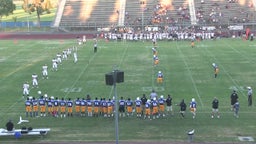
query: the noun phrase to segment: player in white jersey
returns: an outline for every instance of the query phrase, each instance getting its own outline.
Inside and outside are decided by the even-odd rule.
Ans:
[[[53,71],[57,71],[58,65],[57,60],[58,59],[54,58],[52,60],[52,69]]]
[[[56,55],[57,59],[57,63],[60,64],[61,64],[62,60],[61,57],[62,57],[60,53],[59,53]]]
[[[32,73],[32,86],[38,88],[38,75],[34,73],[33,75]]]
[[[62,59],[68,60],[67,59],[67,50],[63,50],[63,52]]]
[[[48,68],[47,64],[46,64],[42,66],[42,71],[43,79],[48,79]]]
[[[29,96],[29,87],[30,87],[28,82],[25,82],[23,85],[23,97],[28,96]]]
[[[70,56],[72,52],[72,48],[68,48],[67,51],[67,56]]]
[[[74,59],[74,63],[77,63],[78,59],[77,56],[77,52],[75,52],[73,53]]]
[[[82,39],[83,44],[85,44],[87,40],[85,35],[83,35],[83,41]]]

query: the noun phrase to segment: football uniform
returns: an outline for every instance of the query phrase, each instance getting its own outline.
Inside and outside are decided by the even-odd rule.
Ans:
[[[55,71],[57,71],[58,66],[57,59],[53,58],[55,59],[52,59],[52,69]]]
[[[159,110],[158,107],[158,102],[155,100],[153,100],[152,103],[153,109],[152,113],[153,115],[157,115]]]
[[[61,64],[62,61],[61,56],[62,58],[61,54],[58,53],[56,56],[57,58],[57,63],[60,64]]]
[[[158,99],[159,106],[159,110],[162,114],[164,112],[165,108],[165,100],[163,98],[159,98],[161,99]]]
[[[94,115],[98,115],[99,113],[100,101],[97,99],[96,98],[93,102],[94,109],[93,110]]]
[[[80,113],[80,104],[81,102],[79,98],[75,101],[75,109],[76,113]]]
[[[46,105],[45,100],[44,98],[40,98],[39,100],[39,104],[41,116],[45,116],[46,108],[45,103]]]
[[[108,116],[112,115],[113,113],[113,108],[114,104],[110,99],[107,103],[107,112]]]
[[[82,115],[84,115],[86,111],[86,100],[84,99],[83,98],[80,102],[80,107],[81,109],[80,110]]]
[[[59,109],[59,100],[56,98],[57,99],[53,100],[53,115],[58,117]]]
[[[75,51],[73,54],[74,59],[74,63],[76,63],[78,61],[77,54]]]
[[[38,75],[34,74],[32,74],[32,83],[33,87],[37,87],[38,85]]]
[[[32,118],[32,110],[31,106],[32,106],[31,100],[27,99],[25,102],[25,104],[26,116],[27,118],[29,113]]]
[[[145,107],[145,114],[146,116],[150,116],[151,114],[151,108],[150,110],[151,106],[151,103],[150,102],[146,102]]]
[[[65,116],[66,110],[66,102],[63,98],[62,101],[61,99],[59,103],[60,105],[60,109],[61,117],[63,113]]]
[[[88,116],[92,116],[92,106],[93,104],[91,100],[87,100],[86,102],[87,104],[87,108]]]
[[[68,116],[72,116],[73,114],[73,101],[69,99],[67,102]]]
[[[38,116],[38,100],[34,98],[33,98],[32,102],[33,110],[33,114],[34,118],[36,116]]]
[[[195,101],[192,101],[190,104],[190,110],[191,112],[195,112],[196,110],[196,105],[197,105]]]
[[[47,102],[48,112],[48,114],[52,114],[53,110],[53,102],[50,98]]]
[[[159,64],[159,60],[158,56],[154,55],[153,57],[154,65],[158,65]]]
[[[28,83],[24,83],[23,86],[23,96],[28,96],[29,94],[29,84]]]
[[[160,70],[157,75],[157,83],[163,83],[163,74]]]
[[[142,105],[142,101],[140,99],[138,100],[139,99],[135,100],[136,112],[138,116],[139,113],[139,116],[142,112],[141,105]]]
[[[133,103],[131,100],[127,100],[126,102],[126,106],[128,115],[132,113],[132,109]]]
[[[192,98],[192,101],[190,103],[190,110],[193,115],[193,119],[194,117],[195,119],[196,111],[197,104],[194,98]]]
[[[102,102],[103,112],[104,116],[107,116],[107,104],[106,100],[103,99]]]
[[[43,78],[48,78],[48,67],[49,66],[45,65],[43,66],[42,67],[42,72]]]

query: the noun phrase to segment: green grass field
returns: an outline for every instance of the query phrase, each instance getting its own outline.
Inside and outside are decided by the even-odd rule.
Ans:
[[[152,46],[151,42],[107,42],[100,40],[98,44],[99,48],[96,54],[93,53],[93,44],[92,39],[88,41],[85,46],[78,48],[78,63],[74,65],[72,56],[60,66],[57,72],[49,71],[49,80],[41,79],[41,69],[42,65],[47,64],[51,68],[51,60],[59,52],[75,44],[75,40],[1,40],[0,53],[0,91],[1,95],[0,100],[0,127],[5,128],[5,124],[10,118],[16,123],[20,115],[25,117],[25,110],[24,101],[22,98],[22,85],[25,81],[29,81],[31,86],[31,74],[36,73],[40,76],[39,83],[39,89],[35,88],[30,91],[31,96],[37,96],[37,91],[39,90],[51,96],[76,99],[78,97],[82,98],[89,94],[94,98],[99,97],[112,98],[114,94],[113,87],[105,85],[105,74],[112,71],[115,64],[118,69],[124,71],[124,83],[117,84],[117,96],[134,99],[143,94],[149,95],[152,88],[156,90],[159,95],[164,95],[171,94],[173,98],[173,103],[177,104],[184,98],[187,106],[194,96],[198,104],[196,119],[192,119],[192,114],[187,110],[185,119],[180,119],[179,114],[179,107],[173,106],[175,114],[173,117],[169,117],[152,120],[137,119],[136,117],[124,118],[119,118],[119,141],[187,141],[186,130],[195,129],[195,142],[239,142],[238,136],[250,136],[256,139],[255,129],[256,109],[254,100],[252,108],[247,106],[247,86],[255,87],[255,79],[256,43],[248,41],[245,42],[239,39],[224,39],[215,41],[209,40],[196,43],[196,48],[190,48],[190,41],[180,41],[176,42],[158,41],[158,47],[160,63],[155,67],[152,66]],[[13,137],[0,137],[0,140],[6,143],[22,142],[28,143],[74,141],[78,142],[85,141],[115,141],[115,127],[114,118],[75,117],[69,118],[60,118],[46,117],[32,118],[28,117],[29,122],[23,125],[35,128],[44,127],[51,128],[50,133],[44,138],[37,137],[21,138],[17,140]],[[239,118],[235,118],[230,108],[230,95],[233,89],[238,90],[240,105]],[[221,118],[211,119],[211,102],[215,96],[219,99]],[[163,71],[164,75],[164,84],[160,85],[156,83],[156,75],[159,70]],[[220,72],[217,78],[214,77],[212,62],[219,64]],[[20,125],[15,125],[16,128],[20,128]]]

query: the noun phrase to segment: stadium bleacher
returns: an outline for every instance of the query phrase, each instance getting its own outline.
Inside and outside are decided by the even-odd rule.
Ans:
[[[190,19],[189,6],[186,0],[165,1],[157,0],[126,0],[125,6],[124,21],[124,25],[137,25],[135,26],[150,25],[183,24],[190,25]],[[75,27],[98,26],[96,27],[113,26],[118,25],[118,20],[121,0],[67,0],[64,9],[62,17],[60,23],[60,27],[71,26]],[[252,0],[239,0],[241,1],[233,0],[194,0],[194,5],[195,7],[198,24],[204,25],[211,24],[223,24],[246,23],[254,23],[256,18],[255,13],[255,8],[253,4]]]

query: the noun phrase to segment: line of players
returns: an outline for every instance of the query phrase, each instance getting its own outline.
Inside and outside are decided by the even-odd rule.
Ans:
[[[56,99],[52,96],[48,98],[47,93],[43,96],[39,90],[37,94],[41,95],[39,99],[34,98],[27,98],[25,103],[26,111],[26,116],[35,117],[39,117],[39,116],[43,117],[48,116],[60,117],[62,118],[76,116],[85,117],[83,116],[94,117],[102,116],[105,117],[114,117],[115,107],[115,98],[111,99],[107,99],[103,98],[99,99],[97,97],[92,100],[89,94],[84,98],[78,98],[74,100],[70,99],[71,98],[66,99],[62,98],[60,99],[56,97]],[[152,99],[147,99],[144,93],[143,97],[138,97],[134,100],[129,98],[125,100],[122,96],[118,102],[119,117],[128,117],[133,116],[135,113],[137,118],[145,118],[153,119],[161,117],[165,117],[167,115],[173,115],[172,106],[172,99],[169,94],[166,100],[163,95],[156,99],[156,97]]]
[[[61,53],[57,53],[55,58],[52,59],[52,71],[56,71],[58,70],[58,66],[61,65],[63,60],[67,60],[69,56],[70,58],[72,54],[73,51],[74,64],[75,62],[76,64],[78,60],[77,55],[77,47],[74,46],[72,47],[62,51],[62,55]],[[28,81],[24,83],[22,89],[23,87],[23,98],[27,96],[29,96],[30,90],[30,86]],[[33,73],[32,76],[32,87],[34,88],[38,88],[38,82],[39,76],[35,73]],[[42,67],[42,79],[48,79],[48,65],[46,64],[45,63]]]
[[[155,67],[159,64],[159,60],[157,48],[156,43],[156,39],[153,38],[152,41],[153,46],[152,50],[153,54],[153,66]],[[162,84],[163,82],[163,72],[162,71],[158,71],[157,76],[157,82],[158,84]]]

